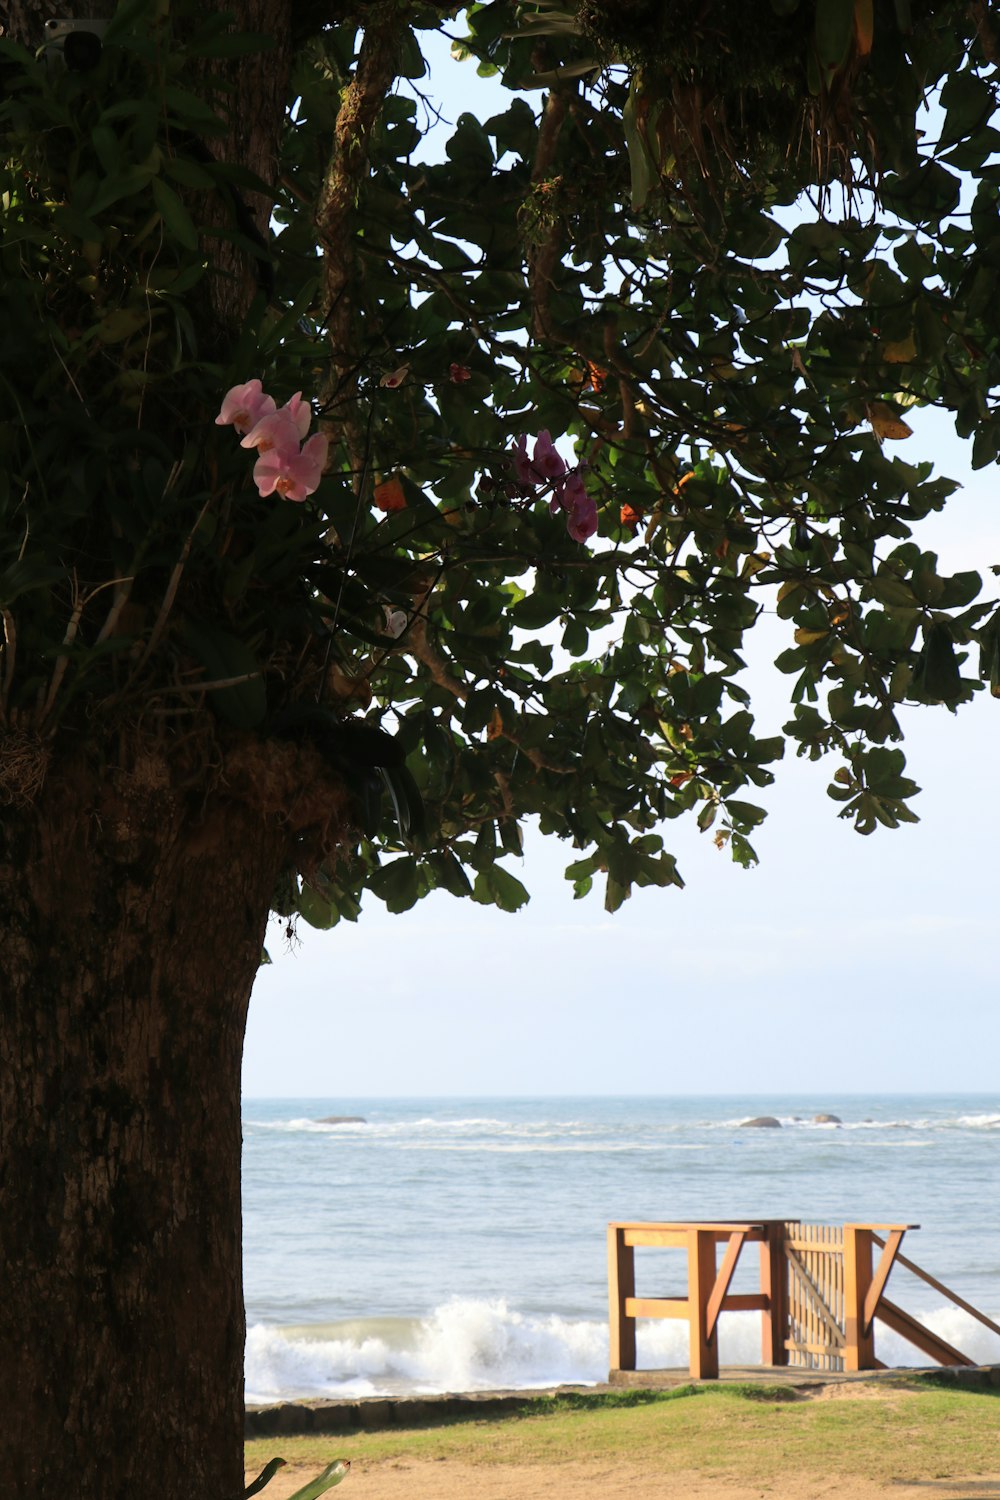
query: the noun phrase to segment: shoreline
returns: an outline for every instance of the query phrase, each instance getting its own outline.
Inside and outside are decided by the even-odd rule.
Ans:
[[[617,1372],[615,1380],[596,1385],[564,1385],[541,1389],[360,1397],[347,1400],[315,1398],[246,1406],[245,1439],[318,1435],[435,1425],[530,1413],[533,1407],[542,1409],[561,1399],[615,1397],[627,1391],[660,1393],[700,1386],[708,1388],[731,1384],[786,1388],[790,1394],[805,1396],[828,1386],[854,1385],[875,1387],[896,1384],[954,1384],[982,1390],[1000,1390],[1000,1365],[945,1367],[900,1367],[855,1373],[755,1366],[726,1368],[717,1381],[694,1381],[685,1369]]]

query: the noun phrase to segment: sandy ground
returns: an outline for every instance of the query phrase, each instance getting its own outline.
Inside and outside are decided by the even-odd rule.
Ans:
[[[343,1488],[338,1486],[327,1493],[339,1500],[1000,1500],[1000,1463],[990,1474],[910,1481],[871,1480],[805,1472],[784,1472],[779,1482],[749,1484],[692,1470],[680,1470],[633,1460],[626,1454],[601,1468],[592,1462],[535,1464],[475,1464],[449,1459],[398,1459],[376,1463],[356,1460]],[[262,1493],[261,1500],[286,1500],[316,1475],[319,1469],[289,1466],[279,1471]],[[882,1394],[873,1383],[850,1386],[830,1385],[814,1392],[812,1399],[877,1401]],[[349,1452],[349,1437],[331,1441]]]
[[[780,1486],[739,1484],[689,1471],[663,1470],[634,1465],[626,1458],[603,1471],[590,1464],[480,1466],[451,1461],[403,1461],[365,1466],[356,1462],[346,1483],[350,1486],[350,1500],[598,1500],[720,1500],[770,1500],[778,1496],[793,1500],[920,1500],[994,1500],[1000,1497],[1000,1469],[987,1478],[953,1479],[916,1483],[849,1480],[798,1473],[785,1475]],[[261,1500],[285,1500],[315,1475],[316,1470],[289,1467],[280,1471],[262,1493]],[[346,1492],[337,1487],[328,1494],[347,1500]]]

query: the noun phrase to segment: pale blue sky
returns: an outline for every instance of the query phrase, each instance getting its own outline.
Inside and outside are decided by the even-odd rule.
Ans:
[[[576,903],[561,870],[575,856],[568,846],[534,837],[517,872],[534,896],[526,911],[509,916],[437,893],[403,916],[389,916],[377,899],[367,900],[361,921],[323,934],[300,926],[301,945],[287,952],[276,923],[268,938],[273,964],[260,971],[251,1003],[243,1076],[246,1096],[449,1095],[955,1090],[1000,1091],[1000,987],[997,983],[998,701],[983,694],[956,716],[943,708],[915,708],[904,715],[910,775],[925,789],[913,804],[922,822],[862,838],[840,819],[825,791],[836,762],[814,765],[791,758],[778,765],[776,785],[760,796],[770,815],[753,840],[762,864],[744,872],[693,827],[671,824],[666,833],[688,884],[684,890],[637,892],[615,917],[605,915],[600,894]],[[995,469],[968,475],[966,454],[936,413],[916,413],[904,457],[930,459],[967,485],[916,537],[953,570],[999,563]],[[758,718],[774,732],[787,717],[787,678],[755,665],[751,681]],[[456,63],[435,86],[454,120],[471,88],[479,113],[487,85]]]

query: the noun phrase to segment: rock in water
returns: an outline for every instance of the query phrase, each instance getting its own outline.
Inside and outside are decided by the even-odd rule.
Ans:
[[[363,1124],[368,1122],[364,1117],[335,1115],[328,1117],[323,1117],[314,1123],[318,1123],[331,1125],[352,1124],[359,1123]]]
[[[843,1123],[840,1117],[831,1113],[819,1113],[813,1117],[813,1123],[840,1125]]]
[[[777,1118],[770,1116],[757,1117],[741,1122],[741,1128],[781,1128],[781,1123]]]

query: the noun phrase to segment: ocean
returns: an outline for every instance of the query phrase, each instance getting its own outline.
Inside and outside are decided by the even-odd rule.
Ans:
[[[243,1099],[244,1268],[248,1326],[246,1376],[248,1402],[603,1382],[608,1366],[606,1231],[607,1221],[785,1218],[824,1222],[893,1222],[920,1225],[906,1236],[903,1253],[1000,1323],[1000,1095],[438,1099]],[[890,1278],[889,1295],[978,1362],[1000,1362],[1000,1339],[899,1266]],[[638,1324],[639,1367],[685,1366],[687,1325],[665,1320]],[[639,1251],[636,1258],[639,1294],[683,1295],[684,1256],[674,1251]],[[732,1311],[719,1322],[722,1363],[759,1361],[759,1315]],[[927,1363],[897,1336],[877,1334],[876,1353],[890,1365]],[[756,1259],[751,1249],[738,1273],[735,1290],[755,1290]],[[741,1122],[764,1114],[779,1118],[781,1129],[742,1129]],[[359,1116],[364,1123],[321,1123],[329,1116]],[[841,1125],[815,1122],[824,1113],[839,1116]]]

